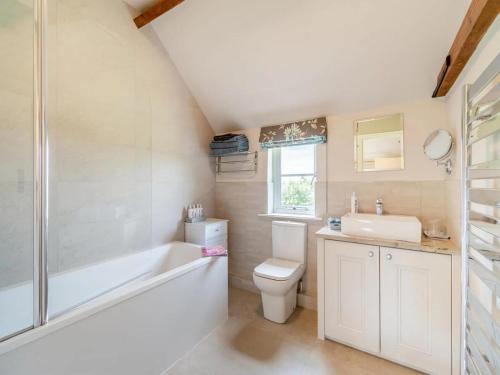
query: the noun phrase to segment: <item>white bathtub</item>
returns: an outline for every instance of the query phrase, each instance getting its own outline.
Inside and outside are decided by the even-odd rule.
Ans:
[[[63,311],[106,291],[111,287],[132,280],[126,284],[56,318],[44,326],[15,337],[0,344],[0,374],[48,374],[52,375],[63,374],[121,374],[159,375],[216,327],[227,319],[227,258],[201,258],[200,246],[179,242],[174,242],[150,251],[129,256],[52,276],[49,283],[53,311]],[[0,303],[9,303],[4,299],[16,294],[11,290],[0,292]],[[15,288],[26,288],[26,284]],[[19,319],[16,324],[23,324]]]

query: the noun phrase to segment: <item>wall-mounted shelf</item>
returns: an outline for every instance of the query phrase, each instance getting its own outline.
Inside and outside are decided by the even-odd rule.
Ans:
[[[224,155],[216,156],[212,156],[215,160],[216,172],[217,174],[234,173],[249,172],[256,173],[258,164],[258,154],[257,150],[252,152],[245,152],[233,153]]]

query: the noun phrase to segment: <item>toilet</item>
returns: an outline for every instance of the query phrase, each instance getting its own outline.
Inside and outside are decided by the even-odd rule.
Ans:
[[[285,323],[295,309],[297,300],[297,285],[304,273],[306,261],[307,225],[302,223],[283,221],[272,221],[272,247],[273,257],[260,264],[254,269],[253,278],[255,284],[261,292],[264,314],[265,318],[277,323]]]

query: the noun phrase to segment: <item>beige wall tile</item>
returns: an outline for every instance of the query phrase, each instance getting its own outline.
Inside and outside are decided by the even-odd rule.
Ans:
[[[259,217],[258,214],[266,212],[267,202],[267,182],[217,182],[216,187],[216,216],[229,219],[229,248],[230,252],[229,263],[231,275],[251,283],[253,270],[261,262],[272,256],[272,243],[271,220]],[[386,181],[370,182],[348,181],[330,181],[326,184],[328,208],[327,212],[329,216],[341,216],[350,210],[350,195],[354,190],[358,196],[360,212],[374,212],[376,197],[382,197],[384,204],[384,211],[390,214],[413,215],[418,217],[424,225],[430,219],[438,218],[446,222],[447,217],[445,201],[446,187],[445,181],[433,181]],[[315,234],[325,223],[308,224],[307,267],[303,279],[304,294],[315,299],[317,290],[316,271],[316,239]]]
[[[184,207],[193,202],[203,203],[208,216],[214,215],[215,181],[213,164],[208,156],[208,144],[214,133],[156,35],[150,27],[137,30],[127,6],[120,0],[94,1],[48,0],[49,24],[48,36],[49,80],[50,187],[49,272],[57,272],[146,249],[172,241],[184,239]],[[32,170],[32,60],[32,48],[24,49],[18,48],[10,54],[11,58],[0,61],[0,67],[3,73],[0,79],[0,155],[3,161],[14,160],[19,164],[10,168],[0,168],[0,207],[3,213],[11,211],[10,225],[4,222],[8,217],[1,215],[0,236],[9,249],[0,248],[0,286],[30,279],[32,272]],[[0,33],[0,46],[32,44],[32,9],[27,8]],[[20,199],[17,183],[19,169],[25,174],[24,198]],[[22,205],[22,212],[12,205],[14,201]],[[19,217],[12,220],[16,209]]]

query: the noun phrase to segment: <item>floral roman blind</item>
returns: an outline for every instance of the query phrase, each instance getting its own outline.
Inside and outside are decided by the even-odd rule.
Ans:
[[[259,141],[262,148],[266,149],[280,147],[284,147],[293,145],[308,144],[326,143],[327,139],[327,122],[325,117],[308,120],[279,125],[269,126],[261,128],[260,137]]]

